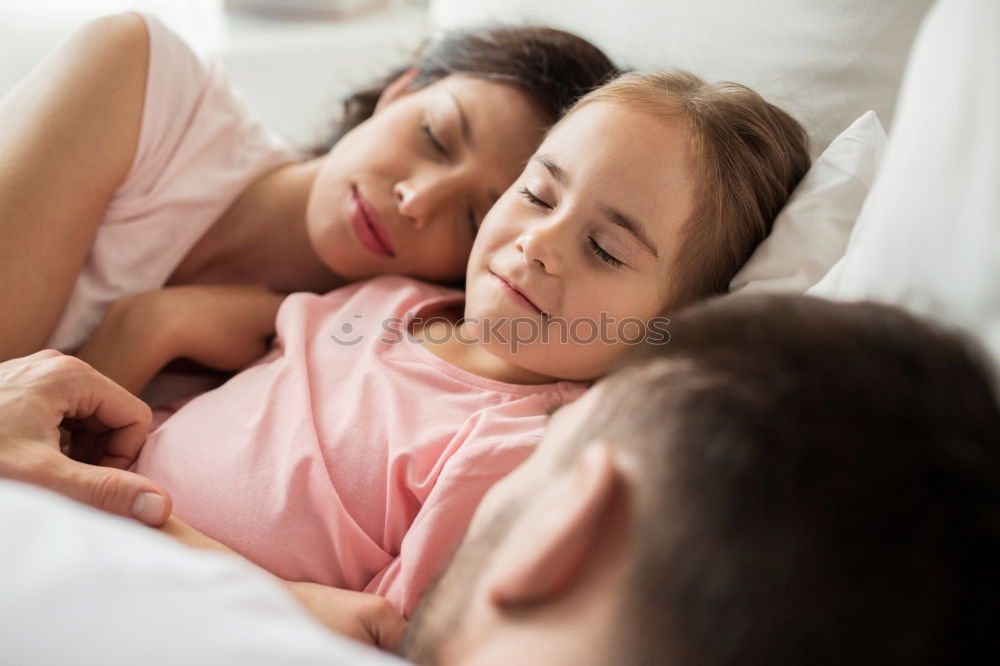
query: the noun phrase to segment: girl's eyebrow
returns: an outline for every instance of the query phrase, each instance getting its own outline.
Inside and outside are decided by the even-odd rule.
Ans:
[[[616,209],[608,206],[602,206],[600,210],[612,223],[628,231],[643,245],[650,251],[655,258],[659,257],[657,249],[653,241],[645,231],[644,227]]]
[[[561,185],[568,186],[570,182],[570,178],[568,173],[554,161],[552,157],[546,154],[536,154],[532,159],[545,167],[556,181]]]
[[[611,223],[631,233],[655,258],[659,257],[656,246],[652,239],[645,231],[645,227],[615,208],[608,206],[601,206],[600,210]],[[546,168],[554,179],[562,186],[568,186],[571,181],[570,174],[555,162],[549,154],[537,154],[532,159]]]

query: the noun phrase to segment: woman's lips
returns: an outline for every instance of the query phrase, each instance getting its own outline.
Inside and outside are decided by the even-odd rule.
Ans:
[[[362,245],[376,254],[391,258],[395,258],[395,251],[388,233],[382,223],[377,211],[363,196],[356,186],[352,190],[352,199],[350,209],[350,222],[355,234]]]
[[[507,293],[516,301],[536,312],[543,315],[546,313],[521,291],[515,287],[508,281],[504,278],[490,271],[490,277],[497,282],[498,286]]]

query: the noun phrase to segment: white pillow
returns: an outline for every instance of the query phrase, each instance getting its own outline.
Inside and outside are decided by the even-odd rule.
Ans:
[[[773,230],[731,282],[730,291],[744,293],[773,292],[803,292],[818,282],[843,255],[852,229],[870,189],[887,139],[879,119],[873,111],[867,111],[837,137],[810,168],[775,221]]]
[[[431,23],[437,28],[463,27],[491,21],[544,23],[573,31],[592,40],[620,64],[649,70],[674,66],[688,69],[709,80],[732,80],[751,86],[795,115],[810,132],[812,157],[818,156],[841,130],[868,109],[873,109],[889,128],[902,70],[913,37],[932,0],[759,0],[751,3],[728,0],[579,0],[570,3],[564,0],[431,0]]]
[[[900,304],[937,320],[961,326],[978,336],[1000,362],[1000,122],[1000,4],[994,0],[942,0],[929,15],[915,43],[901,91],[898,117],[879,175],[840,263],[811,293],[839,299],[871,299]]]

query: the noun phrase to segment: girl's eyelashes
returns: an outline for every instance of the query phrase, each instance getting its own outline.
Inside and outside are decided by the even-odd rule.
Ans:
[[[551,205],[538,197],[530,190],[526,187],[521,187],[518,191],[530,204],[547,209],[552,209]]]
[[[431,128],[428,123],[422,123],[420,126],[421,131],[434,149],[436,151],[441,155],[446,158],[448,157],[448,153],[444,146],[438,139]]]
[[[592,249],[597,257],[601,260],[615,268],[620,268],[625,263],[609,253],[592,237],[588,237]]]
[[[624,262],[605,250],[593,237],[588,237],[591,248],[594,253],[600,260],[613,267],[618,268],[624,265]],[[521,196],[532,205],[546,209],[552,209],[552,205],[543,200],[528,188],[521,186],[518,191]]]

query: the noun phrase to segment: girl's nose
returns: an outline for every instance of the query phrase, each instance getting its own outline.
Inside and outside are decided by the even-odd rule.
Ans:
[[[558,223],[551,223],[532,227],[519,236],[515,243],[516,249],[522,253],[526,261],[531,264],[536,264],[547,273],[554,275],[562,272],[564,264],[563,242]]]

